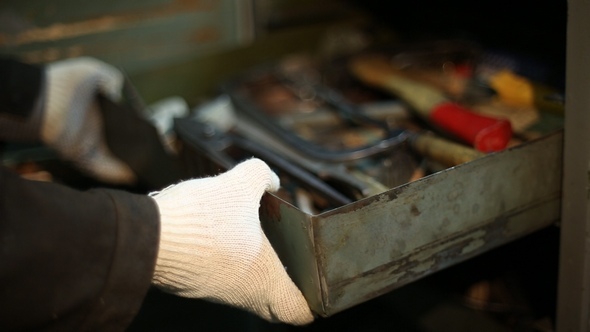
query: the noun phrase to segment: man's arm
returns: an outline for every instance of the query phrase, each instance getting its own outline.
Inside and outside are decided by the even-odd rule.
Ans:
[[[42,115],[43,93],[45,76],[43,67],[30,64],[26,64],[12,58],[0,57],[0,140],[22,141],[26,141],[30,142],[39,140],[39,129],[41,125]]]
[[[25,118],[29,116],[32,110],[37,98],[40,94],[43,76],[43,72],[42,67],[23,63],[11,58],[0,58],[0,77],[3,77],[0,81],[0,113],[6,113]]]
[[[2,167],[0,174],[0,310],[0,330],[26,329],[41,330],[124,330],[138,310],[151,282],[157,254],[159,237],[159,216],[157,207],[150,197],[111,190],[95,190],[81,192],[56,184],[25,180]]]

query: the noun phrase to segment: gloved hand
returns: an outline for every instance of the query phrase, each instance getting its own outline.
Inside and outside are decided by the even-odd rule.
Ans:
[[[47,65],[46,70],[46,96],[40,135],[43,142],[58,152],[63,158],[72,162],[88,174],[103,181],[118,184],[128,184],[135,181],[135,175],[129,167],[110,152],[105,141],[103,130],[103,123],[96,95],[100,93],[113,100],[120,99],[123,82],[123,74],[115,68],[94,58],[82,57],[54,62]]]
[[[313,316],[302,294],[289,277],[261,227],[258,212],[261,198],[265,191],[276,191],[279,187],[279,179],[265,163],[258,159],[251,159],[241,163],[227,172],[215,177],[189,180],[167,188],[153,196],[159,208],[161,219],[161,239],[153,283],[167,291],[184,297],[199,298],[230,305],[252,312],[270,321],[277,321],[298,325],[311,323]]]

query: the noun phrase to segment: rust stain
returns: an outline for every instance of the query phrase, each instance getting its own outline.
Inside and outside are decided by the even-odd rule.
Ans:
[[[21,54],[20,57],[27,62],[34,63],[52,62],[60,59],[76,57],[82,56],[86,53],[84,47],[80,45],[76,45],[65,48],[59,48],[51,47],[40,50],[32,51]]]
[[[384,193],[386,195],[387,195],[389,201],[393,200],[398,198],[398,195],[404,190],[400,190],[405,187],[403,185],[402,187],[398,187],[398,189],[391,190]],[[409,186],[405,186],[406,189]]]
[[[405,230],[411,227],[412,224],[410,220],[408,219],[401,219],[400,221],[399,219],[398,225],[399,225],[401,229]]]
[[[462,248],[461,253],[461,255],[465,255],[477,250],[478,249],[484,246],[487,243],[482,239],[477,239],[473,241],[466,246]]]
[[[124,26],[127,21],[124,17],[120,17],[108,16],[80,22],[68,23],[57,23],[47,27],[30,29],[20,33],[12,37],[8,36],[6,39],[13,45],[19,45],[37,42],[50,41],[75,37],[89,34],[112,30],[118,27]]]
[[[211,26],[207,27],[201,28],[194,32],[191,37],[190,40],[197,43],[212,42],[220,40],[222,37],[221,31],[217,27],[213,26]]]
[[[450,202],[454,201],[460,197],[462,193],[462,189],[461,186],[457,185],[455,185],[452,191],[449,192],[447,196],[448,201]]]
[[[422,213],[420,211],[415,204],[412,204],[411,209],[411,214],[414,216],[418,216]]]
[[[353,284],[359,279],[386,273],[389,278],[395,277],[394,284],[405,283],[412,281],[435,272],[446,266],[457,263],[486,250],[507,241],[506,237],[501,234],[501,229],[505,228],[507,219],[499,218],[492,223],[465,233],[461,233],[457,235],[422,247],[405,256],[366,272],[362,273],[349,279],[339,281],[331,287],[335,288],[346,287],[346,285]]]
[[[268,220],[270,222],[277,223],[281,222],[280,204],[280,200],[274,197],[270,194],[265,194],[262,198],[259,210],[260,215],[265,217],[265,220]]]
[[[406,249],[406,244],[405,240],[399,239],[397,239],[396,242],[396,244],[401,252],[404,252]]]
[[[13,35],[4,33],[0,34],[0,46],[17,46],[31,43],[52,41],[99,33],[112,30],[123,29],[143,21],[154,19],[159,19],[179,14],[183,14],[193,11],[214,10],[218,1],[201,1],[177,0],[172,3],[143,10],[99,17],[71,23],[57,23],[44,27],[38,27],[29,29]]]
[[[197,7],[201,9],[202,10],[211,10],[219,7],[221,1],[215,0],[175,0],[174,2],[177,6],[187,8],[193,8]]]

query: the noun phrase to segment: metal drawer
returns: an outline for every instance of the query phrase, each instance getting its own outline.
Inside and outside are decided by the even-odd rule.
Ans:
[[[317,215],[309,215],[273,195],[265,195],[261,210],[261,218],[265,231],[296,284],[300,287],[314,311],[324,316],[329,316],[523,236],[553,224],[560,219],[562,159],[562,131],[540,139],[448,169],[369,198]]]
[[[308,214],[274,194],[264,195],[259,214],[266,233],[290,275],[303,292],[313,310],[323,316],[329,316],[514,240],[558,222],[561,210],[562,148],[563,132],[559,131],[541,138],[444,170],[373,196],[315,215]],[[216,174],[220,170],[207,156],[191,148],[190,144],[183,144],[183,154],[195,173]]]

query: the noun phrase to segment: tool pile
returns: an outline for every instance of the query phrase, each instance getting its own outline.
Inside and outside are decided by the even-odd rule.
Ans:
[[[255,156],[268,162],[282,178],[281,197],[306,212],[315,214],[373,196],[443,169],[456,166],[514,146],[544,134],[534,129],[544,112],[563,113],[563,103],[557,90],[536,84],[506,67],[495,67],[483,60],[482,51],[472,44],[453,41],[439,41],[391,50],[367,50],[328,61],[308,55],[294,55],[244,72],[222,85],[222,97],[197,109],[192,117],[176,120],[175,129],[191,156],[193,165],[214,164],[213,168],[199,170],[210,173],[229,168],[244,159]]]

